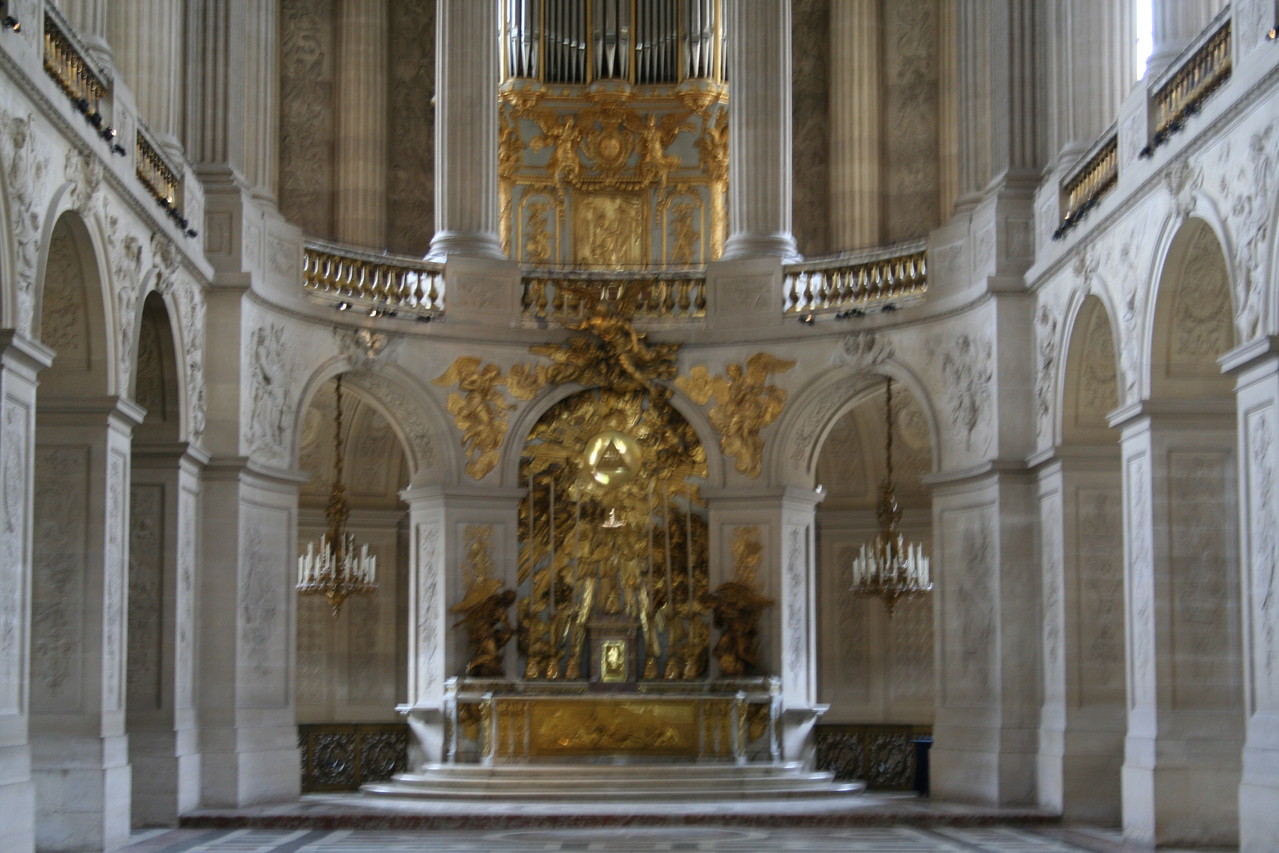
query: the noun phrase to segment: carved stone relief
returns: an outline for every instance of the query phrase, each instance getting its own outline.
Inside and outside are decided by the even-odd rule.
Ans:
[[[419,700],[434,694],[441,683],[442,669],[438,659],[440,638],[443,629],[440,618],[441,597],[438,557],[441,531],[437,525],[421,525],[418,529],[418,558],[417,645],[418,649],[417,662],[419,681]]]
[[[1041,439],[1051,436],[1051,432],[1057,359],[1059,322],[1055,306],[1042,305],[1037,316],[1035,331],[1037,352],[1035,390],[1036,418],[1036,436]]]
[[[829,154],[829,93],[830,9],[827,0],[792,0],[792,154],[793,232],[800,251],[807,255],[821,254],[841,248],[830,245],[829,223],[830,179]]]
[[[1263,130],[1250,136],[1245,166],[1239,168],[1233,189],[1227,186],[1227,166],[1223,163],[1222,191],[1227,198],[1235,196],[1230,212],[1232,229],[1237,235],[1234,263],[1237,285],[1236,303],[1237,307],[1236,324],[1242,341],[1250,340],[1262,331],[1264,304],[1263,284],[1265,279],[1264,263],[1270,242],[1270,226],[1276,189],[1276,162],[1279,158],[1276,146],[1279,141],[1279,125],[1272,123]]]
[[[90,334],[86,313],[84,287],[84,273],[78,248],[68,229],[64,227],[56,227],[51,241],[41,302],[41,341],[57,352],[56,371],[88,371],[90,357],[89,346]]]
[[[836,412],[848,403],[852,397],[854,390],[851,383],[845,382],[827,390],[816,402],[811,405],[796,429],[791,448],[790,460],[794,465],[801,466],[807,463],[816,449],[818,438],[825,429]]]
[[[868,331],[850,334],[842,340],[830,357],[830,364],[840,366],[846,366],[859,373],[869,372],[894,357],[894,349],[891,339]]]
[[[938,225],[938,162],[937,111],[939,101],[936,3],[911,1],[881,4],[883,33],[882,107],[883,185],[886,189],[883,228],[883,240],[891,242],[916,238]]]
[[[182,335],[182,356],[185,366],[185,373],[188,433],[188,439],[197,444],[202,437],[206,426],[207,412],[204,377],[206,305],[203,292],[195,282],[188,279],[174,289],[175,298],[179,308],[179,322]]]
[[[336,236],[333,221],[334,117],[335,77],[332,46],[334,3],[311,0],[282,0],[280,7],[280,163],[279,186],[281,212],[310,236],[330,239]]]
[[[82,707],[81,683],[83,638],[82,606],[85,593],[86,497],[89,455],[86,447],[37,447],[35,460],[37,475],[35,480],[32,591],[31,705],[33,712],[74,712]]]
[[[134,484],[130,488],[128,571],[128,626],[126,698],[128,711],[155,709],[161,708],[161,660],[163,644],[163,564],[165,517],[164,508],[164,486],[160,484]]]
[[[353,377],[363,389],[376,398],[393,416],[395,421],[403,432],[405,439],[413,449],[421,468],[431,468],[439,463],[433,432],[421,412],[420,406],[413,402],[398,386],[381,376],[365,371],[358,371]]]
[[[1214,235],[1205,227],[1198,230],[1187,250],[1186,260],[1175,295],[1171,349],[1168,354],[1170,374],[1179,375],[1207,370],[1211,373],[1219,372],[1214,359],[1232,347],[1233,337],[1229,288],[1226,269]]]
[[[941,354],[941,372],[945,388],[945,397],[952,434],[959,436],[966,451],[979,454],[988,451],[994,434],[990,420],[992,404],[991,382],[993,378],[992,347],[990,341],[974,337],[966,333],[960,333]]]
[[[49,168],[48,157],[38,155],[32,115],[15,116],[0,110],[0,166],[4,171],[12,218],[9,224],[14,241],[16,284],[16,327],[24,331],[32,329],[34,315],[34,301],[40,218],[37,200],[42,197],[44,180]]]
[[[106,530],[106,546],[104,556],[103,704],[105,709],[118,710],[123,707],[125,657],[125,588],[127,583],[125,518],[127,513],[125,490],[128,480],[128,459],[121,453],[112,449],[108,460],[105,516]]]
[[[435,230],[434,217],[435,156],[434,139],[435,52],[436,48],[435,21],[436,4],[430,0],[398,0],[389,5],[390,92],[388,99],[388,136],[387,247],[394,252],[421,254],[428,247]]]
[[[139,293],[142,264],[142,245],[140,239],[129,233],[121,233],[119,217],[111,214],[108,218],[107,247],[112,269],[112,285],[115,289],[116,317],[119,339],[119,355],[120,387],[128,387],[133,368],[134,320]]]
[[[943,640],[944,682],[944,702],[955,705],[980,705],[986,699],[991,682],[991,643],[994,636],[994,608],[991,578],[993,550],[991,527],[984,508],[948,512],[943,517],[944,539],[950,543],[946,554],[955,561],[948,568],[948,574],[953,573],[949,603],[943,614],[945,635]]]
[[[94,200],[98,198],[98,192],[101,186],[103,170],[101,161],[95,156],[72,147],[67,149],[64,164],[64,179],[73,184],[70,197],[71,206],[87,218],[90,213]]]
[[[805,534],[804,528],[792,525],[787,532],[785,559],[786,585],[785,593],[788,629],[786,640],[787,673],[793,689],[802,690],[804,685],[802,680],[806,658],[808,621],[806,610],[807,568]]]
[[[1173,451],[1168,455],[1168,469],[1171,530],[1169,564],[1173,606],[1172,629],[1172,695],[1175,708],[1235,708],[1239,703],[1238,663],[1232,655],[1233,602],[1237,602],[1231,581],[1233,526],[1228,515],[1231,457],[1228,453]]]
[[[1111,329],[1105,313],[1100,307],[1095,307],[1086,321],[1079,368],[1076,422],[1081,425],[1088,423],[1104,426],[1106,414],[1118,406],[1117,369]]]
[[[241,570],[239,632],[242,658],[239,662],[253,677],[245,679],[245,695],[247,704],[258,707],[278,707],[285,704],[289,688],[284,682],[286,649],[287,645],[283,574],[287,569],[282,539],[288,519],[284,511],[257,508],[247,513],[240,555]]]
[[[251,380],[251,411],[248,435],[250,452],[259,453],[271,460],[280,460],[284,455],[289,434],[288,420],[292,397],[293,363],[285,343],[285,330],[282,324],[273,322],[254,330],[251,337],[250,356]]]
[[[1120,488],[1087,488],[1076,493],[1076,516],[1079,521],[1074,549],[1077,555],[1075,570],[1078,574],[1079,666],[1079,699],[1082,704],[1101,703],[1122,703],[1124,695],[1124,612],[1122,549],[1122,500]]]
[[[24,665],[24,550],[27,517],[26,492],[28,481],[25,460],[30,436],[28,424],[29,410],[24,404],[12,399],[2,399],[0,405],[3,410],[3,442],[0,446],[0,502],[3,513],[0,517],[0,715],[16,714],[20,709],[22,694],[21,682]]]
[[[1062,674],[1059,668],[1062,656],[1061,646],[1063,630],[1062,594],[1063,582],[1061,519],[1062,512],[1060,495],[1055,493],[1041,499],[1040,509],[1041,549],[1041,558],[1043,569],[1043,628],[1045,668],[1050,693],[1057,693],[1055,682]]]
[[[1279,704],[1279,681],[1276,677],[1276,663],[1279,657],[1279,581],[1276,577],[1276,564],[1279,559],[1279,540],[1274,519],[1276,455],[1274,446],[1276,434],[1273,401],[1270,406],[1254,410],[1245,417],[1245,432],[1249,466],[1247,477],[1251,535],[1252,565],[1248,576],[1250,584],[1255,636],[1254,654],[1259,658],[1253,689],[1258,707],[1272,708]]]
[[[177,577],[178,587],[175,597],[175,613],[176,635],[174,658],[175,673],[174,700],[177,709],[188,709],[194,706],[194,681],[195,653],[194,646],[196,538],[194,531],[198,503],[195,494],[183,491],[179,499],[177,566]]]
[[[1127,480],[1125,487],[1128,497],[1128,511],[1124,518],[1128,528],[1125,539],[1128,544],[1128,566],[1130,613],[1127,622],[1131,638],[1129,645],[1132,650],[1130,669],[1128,674],[1129,698],[1132,708],[1152,708],[1154,700],[1154,600],[1151,537],[1150,491],[1147,456],[1141,455],[1128,459],[1126,464]]]

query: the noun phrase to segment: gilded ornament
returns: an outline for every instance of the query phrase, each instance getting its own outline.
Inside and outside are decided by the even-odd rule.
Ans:
[[[710,421],[720,435],[722,452],[735,459],[737,471],[755,479],[761,474],[764,443],[758,432],[776,420],[782,411],[787,395],[784,389],[766,382],[770,374],[790,371],[796,361],[780,359],[767,353],[758,353],[748,358],[745,365],[729,364],[726,368],[726,376],[714,376],[702,365],[694,367],[687,376],[676,379],[676,385],[702,406],[714,397],[715,405],[709,412]]]
[[[736,564],[736,574],[734,580],[721,584],[715,591],[705,595],[702,603],[714,613],[714,625],[723,631],[713,651],[723,676],[747,676],[759,673],[762,669],[758,657],[758,622],[761,612],[776,603],[757,590],[756,572],[762,557],[762,545],[759,538],[759,528],[753,525],[737,528],[732,547]]]

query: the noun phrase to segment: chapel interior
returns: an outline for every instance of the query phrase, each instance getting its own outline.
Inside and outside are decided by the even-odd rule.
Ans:
[[[933,802],[1033,808],[1070,822],[1115,828],[1133,845],[1273,850],[1279,821],[1279,0],[0,0],[0,816],[0,851],[110,850],[196,810],[287,803],[314,791],[415,798],[492,795],[476,766],[515,778],[531,766],[573,775],[659,767],[720,772],[735,789],[927,791]]]

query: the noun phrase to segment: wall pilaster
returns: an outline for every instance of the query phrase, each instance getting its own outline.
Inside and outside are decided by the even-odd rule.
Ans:
[[[1242,665],[1238,643],[1239,591],[1233,504],[1235,469],[1233,409],[1198,400],[1153,407],[1148,401],[1113,414],[1112,425],[1122,427],[1128,692],[1128,717],[1122,783],[1124,835],[1128,840],[1145,844],[1234,844],[1238,819],[1238,781],[1240,776]]]
[[[388,52],[387,47],[388,9],[386,3],[363,0],[342,0],[338,3],[337,76],[335,159],[335,218],[338,240],[356,245],[377,248],[386,246],[386,224]]]
[[[180,158],[184,149],[180,140],[183,102],[181,87],[185,65],[183,33],[183,3],[179,0],[116,0],[111,5],[109,20],[109,37],[118,74],[134,93],[140,115],[171,157]]]
[[[831,181],[831,245],[842,248],[880,245],[881,241],[882,194],[880,179],[882,162],[881,79],[882,60],[881,55],[882,26],[879,0],[850,0],[831,4],[831,78],[830,121]]]
[[[1225,4],[1226,0],[1153,0],[1153,49],[1146,66],[1146,76],[1151,79],[1168,67],[1172,61],[1206,26]]]

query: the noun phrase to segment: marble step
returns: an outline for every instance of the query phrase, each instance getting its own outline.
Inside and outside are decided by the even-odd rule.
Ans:
[[[429,765],[414,772],[399,774],[387,782],[365,784],[361,790],[367,795],[433,799],[536,799],[547,798],[595,801],[715,799],[720,798],[776,798],[858,794],[866,788],[863,782],[835,781],[831,773],[806,771],[796,764],[761,765],[701,764],[557,765]]]

